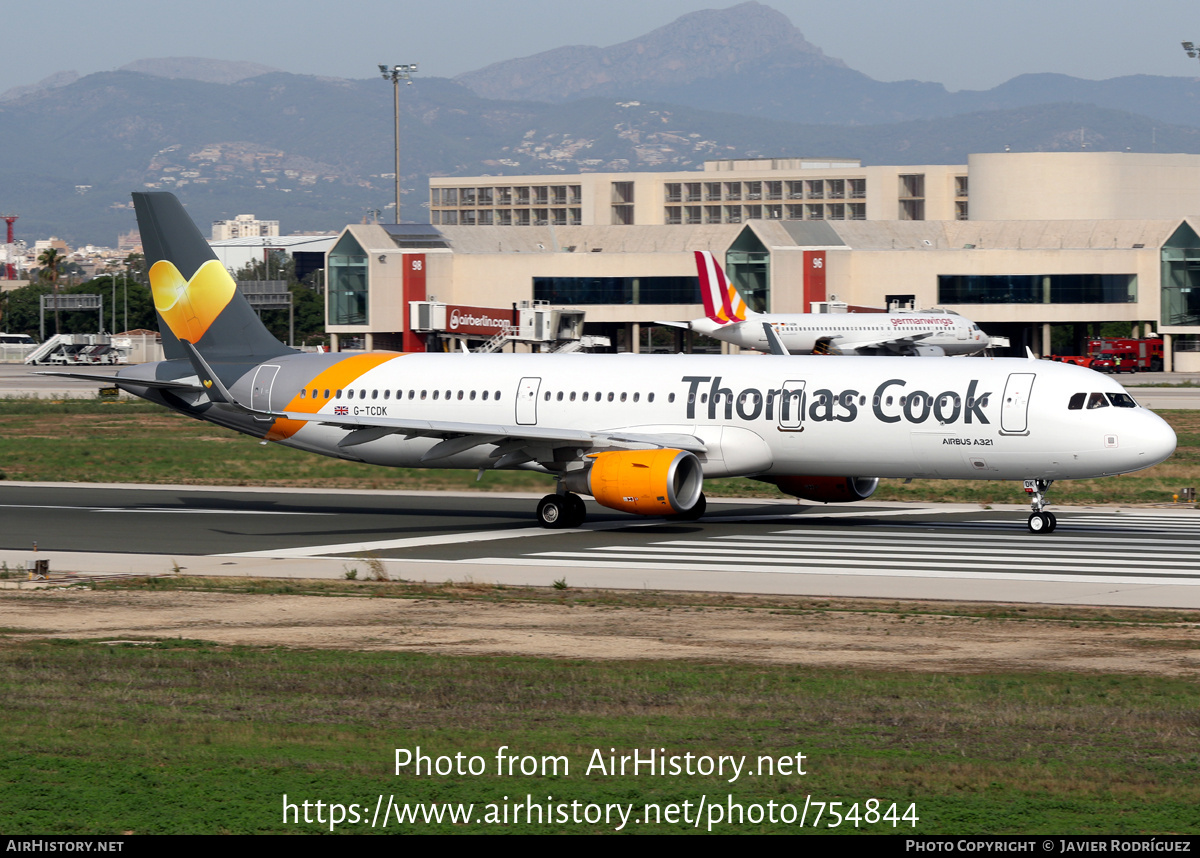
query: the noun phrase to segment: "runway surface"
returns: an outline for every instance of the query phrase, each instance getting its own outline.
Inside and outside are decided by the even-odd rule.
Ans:
[[[484,494],[375,493],[0,483],[0,560],[13,570],[31,559],[50,559],[53,571],[163,574],[178,567],[186,574],[343,578],[351,570],[361,577],[382,566],[392,578],[548,585],[561,579],[570,586],[939,599],[959,599],[1200,608],[1200,511],[1179,509],[1056,508],[1060,523],[1054,535],[1032,535],[1025,530],[1026,507],[983,510],[976,505],[859,504],[847,506],[818,506],[752,501],[713,502],[701,522],[674,522],[625,516],[589,503],[589,522],[580,530],[549,531],[533,525],[534,497]]]

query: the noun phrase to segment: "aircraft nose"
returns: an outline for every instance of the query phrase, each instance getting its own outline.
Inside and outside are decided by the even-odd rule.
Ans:
[[[1149,419],[1140,433],[1141,439],[1139,446],[1139,467],[1149,467],[1167,459],[1175,452],[1177,444],[1177,438],[1176,434],[1170,425],[1158,415],[1148,412]]]

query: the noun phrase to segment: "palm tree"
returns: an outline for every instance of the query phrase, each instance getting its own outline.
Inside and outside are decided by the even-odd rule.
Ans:
[[[43,277],[48,269],[55,299],[55,334],[61,333],[60,314],[58,303],[58,266],[64,260],[57,248],[48,248],[38,255],[38,262],[43,268]]]

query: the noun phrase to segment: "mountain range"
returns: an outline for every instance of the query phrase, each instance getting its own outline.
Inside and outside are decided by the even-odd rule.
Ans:
[[[948,92],[940,83],[875,81],[811,45],[785,15],[752,1],[727,9],[692,13],[641,37],[612,47],[569,46],[450,78],[421,78],[401,91],[401,157],[404,219],[424,221],[428,176],[546,174],[601,171],[698,169],[705,159],[764,156],[856,157],[866,164],[965,163],[970,152],[1090,149],[1200,153],[1200,79],[1132,75],[1098,82],[1050,74],[1023,75],[987,91]],[[391,220],[393,140],[392,91],[386,82],[288,74],[249,62],[231,63],[195,58],[164,58],[134,62],[120,70],[83,76],[68,71],[0,95],[0,133],[8,144],[0,172],[0,209],[19,215],[18,237],[59,236],[72,243],[111,244],[134,224],[128,192],[149,187],[175,190],[200,224],[248,212],[280,221],[284,231],[335,231],[377,209]]]

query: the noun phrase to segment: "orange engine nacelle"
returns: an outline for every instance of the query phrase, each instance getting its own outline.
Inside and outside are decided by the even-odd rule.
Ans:
[[[703,467],[694,453],[675,449],[654,449],[606,452],[592,455],[592,464],[586,474],[569,475],[565,482],[573,490],[592,495],[597,502],[606,507],[644,515],[666,515],[686,512],[692,509],[700,498],[703,482]]]
[[[789,476],[771,478],[769,481],[775,484],[784,492],[799,498],[823,503],[854,502],[869,498],[877,488],[880,479],[873,477],[824,477]]]

